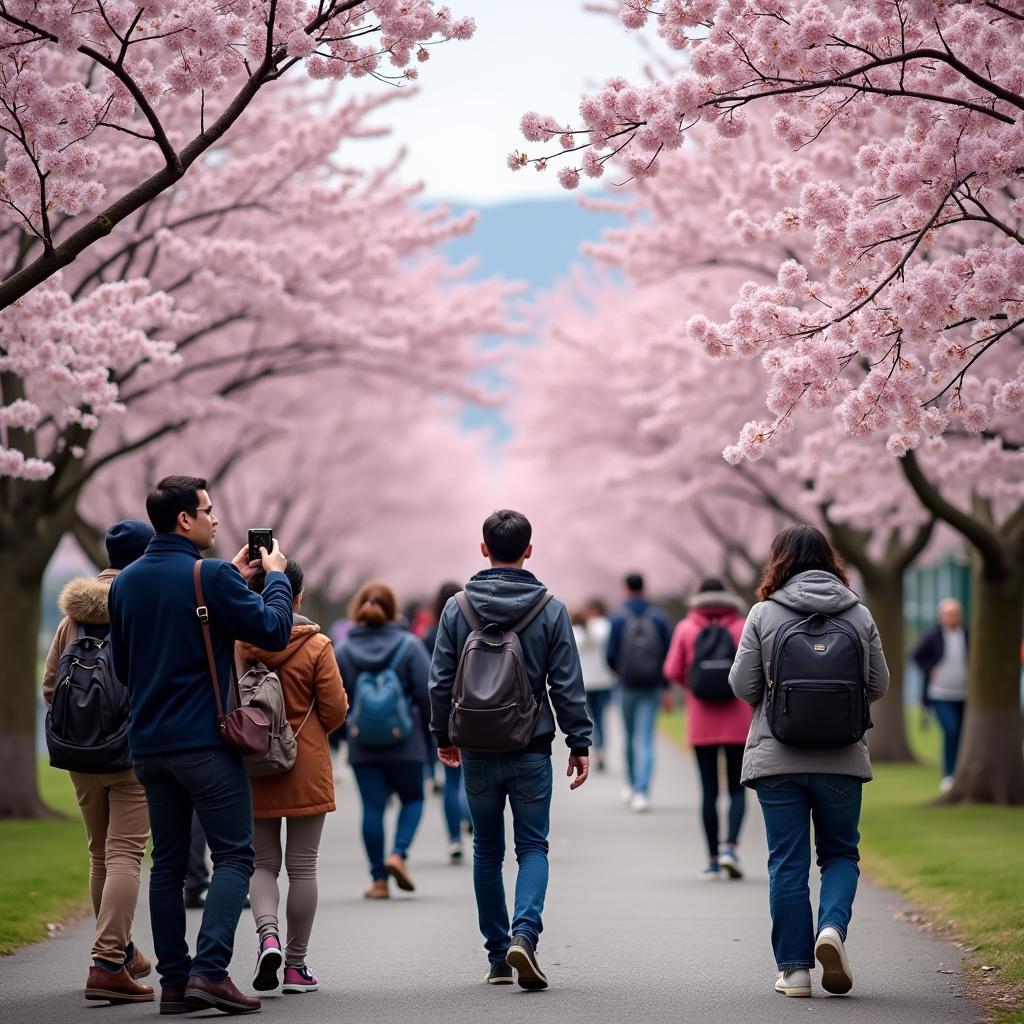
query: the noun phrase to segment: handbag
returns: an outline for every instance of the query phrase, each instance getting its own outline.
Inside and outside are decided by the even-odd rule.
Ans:
[[[232,672],[232,681],[236,706],[231,712],[225,715],[217,678],[217,671],[209,623],[209,614],[203,592],[201,574],[203,559],[197,559],[194,570],[194,581],[197,606],[196,613],[201,625],[208,662],[211,682],[215,698],[219,728],[223,745],[244,756],[265,757],[269,751],[270,741],[270,719],[262,709],[242,704],[239,695],[237,681]]]

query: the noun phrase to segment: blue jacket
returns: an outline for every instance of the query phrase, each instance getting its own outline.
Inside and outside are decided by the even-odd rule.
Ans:
[[[555,715],[572,753],[586,757],[591,743],[592,724],[586,708],[586,699],[581,667],[569,616],[561,601],[553,599],[520,635],[526,672],[534,691],[543,703],[528,751],[550,753],[555,731]],[[538,599],[544,587],[531,572],[513,569],[490,569],[477,573],[467,584],[464,592],[483,622],[511,626],[522,618]],[[431,729],[439,747],[451,746],[448,725],[453,685],[460,656],[470,632],[468,624],[453,597],[446,605],[439,624],[432,660],[430,681]]]
[[[422,642],[411,633],[393,622],[378,627],[356,626],[350,629],[345,640],[336,650],[337,660],[351,708],[354,704],[356,680],[362,670],[381,671],[395,654],[400,643],[405,643],[405,650],[396,667],[396,672],[401,680],[415,726],[410,735],[400,743],[389,747],[366,747],[348,734],[349,763],[355,765],[406,762],[424,763],[432,760],[431,743],[428,729],[430,710],[427,688],[430,661]]]
[[[116,676],[127,685],[129,701],[128,734],[131,753],[137,757],[179,750],[219,747],[221,742],[202,631],[197,612],[192,570],[201,553],[191,541],[176,534],[161,534],[151,540],[144,555],[121,572],[110,589],[111,649]],[[224,710],[234,706],[229,696],[235,640],[241,640],[270,651],[284,650],[290,638],[293,616],[291,587],[284,573],[268,573],[262,596],[250,591],[236,567],[218,558],[204,561],[202,580]]]
[[[607,663],[612,670],[618,673],[618,662],[621,651],[621,641],[629,613],[636,615],[648,614],[653,620],[658,633],[663,642],[662,663],[667,655],[671,641],[672,629],[668,617],[658,608],[645,598],[637,597],[627,599],[621,608],[610,616],[611,627],[606,655]],[[669,685],[667,680],[662,680],[662,685],[667,687]]]

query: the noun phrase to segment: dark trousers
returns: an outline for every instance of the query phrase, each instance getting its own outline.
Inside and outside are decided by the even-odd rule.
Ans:
[[[603,751],[605,747],[605,735],[604,720],[607,709],[613,698],[613,690],[609,688],[600,690],[586,690],[586,696],[587,708],[594,726],[594,746],[597,751]]]
[[[189,863],[185,881],[185,891],[187,896],[199,896],[209,887],[210,877],[206,859],[206,852],[207,840],[197,814],[193,813],[191,831]]]
[[[151,921],[158,971],[163,987],[184,988],[190,975],[200,975],[215,981],[226,977],[233,950],[234,937],[254,866],[252,801],[249,781],[240,755],[222,748],[175,752],[136,759],[135,771],[146,792],[153,838],[153,862],[149,891]],[[214,867],[193,959],[187,945],[183,889],[189,865],[193,809],[198,816],[210,847]]]
[[[931,704],[943,733],[943,776],[950,777],[954,776],[963,723],[965,707],[965,701],[933,699]]]
[[[709,855],[713,860],[718,856],[720,839],[720,824],[717,804],[719,795],[720,761],[720,751],[725,752],[727,784],[730,799],[728,817],[728,834],[726,842],[731,846],[737,843],[745,814],[746,798],[744,787],[740,783],[744,746],[740,744],[694,746],[702,787],[702,819]]]
[[[352,766],[363,805],[362,833],[372,879],[377,880],[386,879],[388,874],[385,864],[385,839],[384,818],[388,801],[393,793],[398,795],[400,806],[392,852],[406,859],[422,817],[424,802],[424,764],[418,761],[359,764]]]

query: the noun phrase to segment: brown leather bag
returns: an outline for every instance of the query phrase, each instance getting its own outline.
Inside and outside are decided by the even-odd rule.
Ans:
[[[236,679],[232,676],[236,707],[225,716],[217,676],[217,671],[209,624],[209,615],[203,592],[201,577],[202,558],[195,562],[194,581],[197,606],[196,612],[201,625],[208,662],[211,682],[215,697],[219,727],[223,745],[243,755],[267,756],[270,744],[270,719],[263,710],[241,703]]]

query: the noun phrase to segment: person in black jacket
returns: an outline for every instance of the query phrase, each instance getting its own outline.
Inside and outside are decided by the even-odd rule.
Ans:
[[[361,587],[351,603],[349,615],[355,624],[336,653],[351,709],[348,727],[349,760],[358,785],[363,806],[362,831],[373,883],[363,894],[368,900],[389,898],[389,875],[404,892],[416,889],[407,866],[408,853],[422,817],[424,801],[424,769],[430,750],[428,682],[429,659],[421,641],[397,623],[397,601],[392,589],[382,582],[368,582]],[[372,745],[361,739],[359,680],[361,673],[379,674],[392,666],[403,687],[404,698],[412,719],[412,730],[396,743],[383,746]],[[388,800],[396,792],[401,804],[392,851],[385,857],[384,815]]]
[[[551,755],[556,716],[569,748],[567,776],[575,776],[569,788],[577,789],[588,779],[592,724],[586,709],[586,691],[570,618],[564,604],[553,597],[519,633],[525,671],[540,707],[529,744],[511,753],[487,753],[454,747],[448,731],[456,669],[471,628],[456,599],[451,598],[442,613],[431,669],[432,728],[441,762],[450,767],[462,765],[474,832],[474,885],[480,923],[490,964],[487,980],[489,984],[511,984],[514,969],[522,988],[546,988],[548,982],[537,961],[536,948],[542,928],[541,915],[548,882],[548,839],[552,785]],[[511,628],[546,598],[546,588],[522,566],[532,553],[532,526],[523,514],[507,510],[495,512],[484,523],[481,551],[492,567],[477,574],[467,583],[464,594],[481,622]],[[504,807],[507,799],[511,807],[518,869],[513,920],[510,925],[502,878],[505,843]]]
[[[251,591],[245,581],[261,563],[249,564],[246,546],[229,562],[217,559],[202,560],[202,552],[213,546],[217,524],[205,479],[177,476],[164,478],[147,498],[147,511],[156,533],[143,556],[124,569],[111,586],[109,598],[111,651],[116,675],[127,686],[129,703],[128,738],[136,773],[146,792],[153,838],[153,861],[149,894],[152,928],[162,987],[160,1013],[183,1013],[213,1007],[231,1013],[258,1011],[261,1002],[238,991],[228,975],[235,933],[254,867],[252,798],[242,756],[222,745],[213,687],[219,686],[222,706],[230,708],[229,690],[235,640],[243,640],[271,650],[284,650],[292,628],[292,595],[278,543],[261,557],[268,581],[261,596]],[[189,858],[193,807],[207,835],[215,865],[193,959],[187,945],[183,891]],[[204,595],[218,677],[212,681],[194,587],[194,568],[200,559]]]

